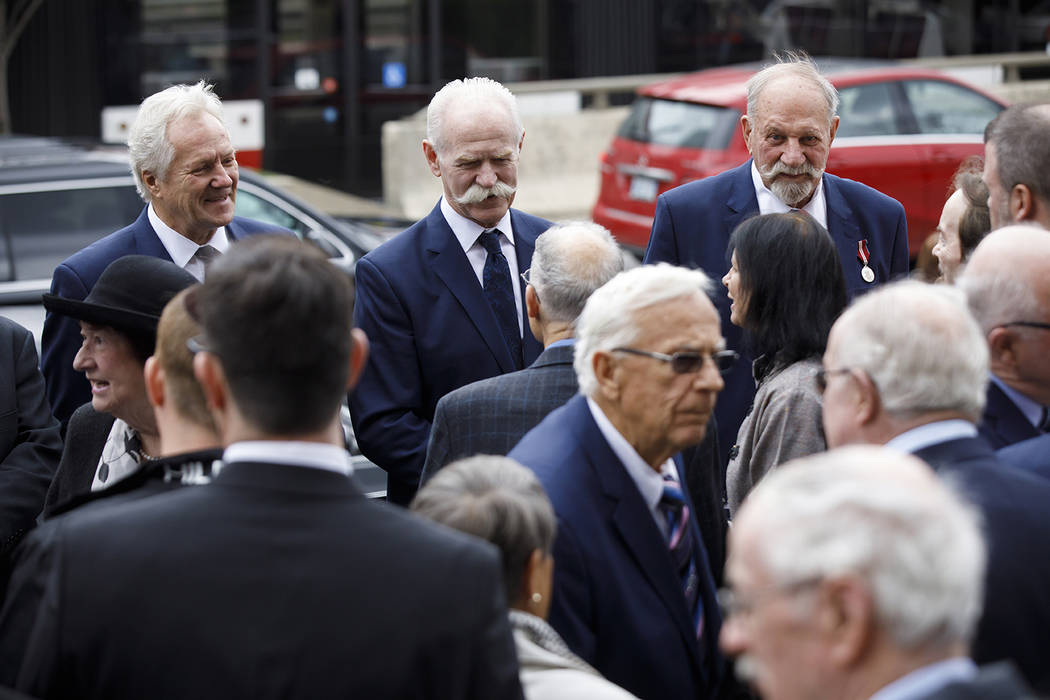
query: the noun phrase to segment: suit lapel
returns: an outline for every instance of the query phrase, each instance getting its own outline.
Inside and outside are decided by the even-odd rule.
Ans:
[[[509,372],[517,369],[504,340],[502,332],[473,270],[463,250],[444,218],[438,204],[427,218],[426,237],[426,248],[431,254],[429,261],[435,273],[447,287],[462,307],[493,355],[503,372]]]
[[[555,365],[559,365],[572,364],[574,359],[574,346],[570,345],[562,345],[564,346],[550,347],[545,349],[539,356],[531,366],[531,368],[537,368]]]
[[[732,179],[728,198],[726,204],[726,210],[723,229],[727,246],[730,234],[741,222],[759,213],[757,197],[751,175],[751,159],[743,165],[737,168]]]
[[[144,255],[161,258],[170,262],[171,258],[167,250],[154,230],[148,218],[148,207],[145,207],[134,224],[133,235],[136,254]]]
[[[1017,406],[995,382],[989,381],[987,393],[987,402],[984,419],[992,430],[997,434],[1008,444],[1013,444],[1040,435],[1039,431],[1032,425]]]
[[[527,225],[519,212],[511,209],[510,214],[514,237],[515,254],[519,273],[521,273],[530,268],[535,246],[535,240],[542,231],[537,231]],[[524,366],[528,366],[543,350],[542,345],[531,333],[525,299],[526,284],[519,274],[518,283],[520,293],[523,336],[523,360]]]

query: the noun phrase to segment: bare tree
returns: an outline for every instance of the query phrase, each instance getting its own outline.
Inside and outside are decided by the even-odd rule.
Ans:
[[[44,0],[0,0],[0,134],[10,133],[12,129],[9,97],[8,92],[8,69],[9,59],[21,35],[29,21]]]

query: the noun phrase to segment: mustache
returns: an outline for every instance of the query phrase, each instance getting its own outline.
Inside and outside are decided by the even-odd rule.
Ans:
[[[491,196],[508,199],[516,193],[516,187],[510,185],[498,179],[492,187],[482,187],[476,183],[470,186],[466,192],[455,198],[456,203],[463,205],[480,203]]]
[[[815,167],[809,161],[797,166],[790,166],[778,160],[773,165],[766,168],[759,168],[761,175],[768,179],[773,179],[779,175],[802,175],[814,178],[820,177],[824,169]]]

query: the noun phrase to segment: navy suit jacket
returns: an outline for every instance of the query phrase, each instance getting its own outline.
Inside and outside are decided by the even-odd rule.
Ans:
[[[44,524],[25,540],[0,622],[0,681],[40,698],[230,698],[391,698],[457,698],[483,700],[521,697],[516,658],[506,612],[498,551],[488,543],[424,521],[397,508],[365,498],[348,476],[293,464],[228,463],[209,485],[71,511]]]
[[[85,247],[68,258],[54,270],[50,293],[68,299],[83,300],[94,286],[101,274],[110,263],[121,257],[134,254],[151,256],[170,261],[170,256],[149,222],[146,206],[135,222]],[[65,315],[47,312],[42,333],[42,369],[47,385],[47,393],[56,418],[65,426],[75,410],[91,398],[90,387],[83,374],[71,368],[74,358],[81,345],[79,321]],[[291,234],[287,229],[235,216],[225,230],[231,242],[256,233]]]
[[[407,505],[418,488],[436,405],[445,394],[466,384],[517,370],[500,327],[464,251],[445,220],[438,203],[428,216],[363,257],[356,266],[355,325],[365,331],[372,345],[369,360],[360,382],[348,398],[356,438],[363,454],[388,473],[388,501]],[[523,271],[530,267],[536,238],[549,227],[551,222],[511,209],[511,216],[518,269]],[[524,281],[518,280],[521,289],[524,363],[528,367],[543,349],[529,331],[524,304]]]
[[[729,348],[742,352],[741,360],[725,378],[725,387],[716,406],[720,444],[725,451],[735,444],[738,430],[752,401],[755,391],[750,355],[744,352],[741,330],[730,322],[729,301],[721,279],[729,269],[728,245],[731,234],[741,222],[759,213],[749,160],[742,165],[715,176],[676,187],[659,197],[644,263],[665,262],[704,270],[716,286],[712,298],[722,318],[722,332]],[[828,230],[840,254],[848,293],[851,298],[882,282],[907,275],[909,270],[908,244],[905,211],[897,201],[865,185],[825,173],[823,185],[827,207]],[[858,240],[866,239],[875,281],[869,285],[859,276],[862,268],[858,260]]]
[[[928,463],[941,475],[953,479],[982,512],[989,551],[984,606],[972,650],[973,657],[980,664],[1011,658],[1033,686],[1042,692],[1050,691],[1050,578],[1050,482],[1011,468],[1001,463],[981,437],[951,439],[919,450],[914,454]]]
[[[577,393],[578,387],[573,361],[574,348],[570,344],[545,349],[532,365],[522,370],[481,380],[455,390],[443,397],[437,404],[421,479],[422,484],[451,461],[478,454],[506,455],[522,437],[552,411],[565,403]]]
[[[1002,448],[997,451],[997,457],[1006,464],[1050,480],[1050,434],[1043,434]]]
[[[697,642],[678,577],[664,539],[635,484],[606,441],[590,413],[585,397],[579,394],[539,423],[508,455],[535,471],[551,500],[559,521],[554,547],[555,572],[550,622],[572,649],[614,683],[645,700],[715,697],[723,663],[716,644],[721,622],[703,543],[694,524],[695,557],[701,570],[700,585],[705,624],[701,642]]]
[[[1040,432],[1025,416],[1017,406],[994,381],[989,381],[986,394],[986,405],[978,430],[992,448],[997,450],[1010,445],[1040,436]]]

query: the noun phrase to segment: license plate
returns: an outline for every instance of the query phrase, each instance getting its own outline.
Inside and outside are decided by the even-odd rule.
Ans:
[[[639,176],[633,176],[629,188],[628,195],[631,199],[645,201],[655,201],[658,193],[658,181],[649,177]]]

